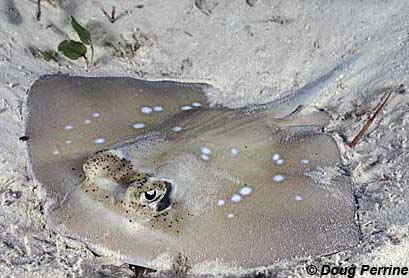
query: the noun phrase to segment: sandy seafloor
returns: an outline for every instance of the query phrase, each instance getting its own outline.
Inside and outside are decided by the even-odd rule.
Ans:
[[[41,186],[29,175],[26,143],[19,140],[24,134],[24,111],[28,88],[42,74],[59,73],[92,76],[126,76],[149,79],[165,79],[207,82],[221,90],[210,96],[214,102],[233,107],[270,101],[287,92],[292,92],[323,75],[346,57],[357,57],[345,73],[323,90],[321,97],[311,107],[323,109],[330,114],[331,122],[326,131],[337,139],[349,168],[358,205],[357,220],[362,232],[362,242],[355,248],[328,256],[285,261],[257,270],[243,270],[242,277],[310,277],[304,270],[307,263],[362,264],[408,266],[409,248],[408,230],[409,216],[409,174],[408,167],[409,95],[395,93],[366,135],[354,150],[345,145],[359,130],[386,90],[409,84],[409,2],[405,0],[360,1],[350,0],[327,1],[207,0],[196,1],[192,0],[146,0],[96,1],[42,0],[40,21],[36,19],[37,0],[0,0],[0,277],[133,277],[134,273],[126,266],[107,258],[95,256],[83,243],[57,235],[46,226],[44,212],[47,199]],[[55,49],[59,42],[68,36],[76,38],[68,20],[71,13],[91,31],[95,46],[95,65],[87,70],[83,60],[72,62],[60,56],[57,62],[44,60],[38,51]],[[114,4],[119,18],[113,25],[102,13],[101,7],[109,12]],[[174,271],[153,275],[162,277],[185,276]],[[223,276],[223,272],[216,268],[207,270],[209,276]]]

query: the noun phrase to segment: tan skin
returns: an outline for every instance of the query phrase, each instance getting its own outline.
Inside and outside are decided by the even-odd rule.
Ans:
[[[158,211],[159,205],[165,195],[170,183],[166,181],[152,178],[149,174],[136,172],[130,162],[115,155],[108,152],[100,152],[87,159],[83,166],[85,177],[83,188],[85,192],[89,192],[99,197],[107,193],[98,186],[98,179],[104,179],[116,183],[123,194],[115,200],[115,204],[122,206],[122,210],[128,211],[132,209],[132,213],[147,218],[159,215],[163,211]],[[106,195],[107,200],[110,196]]]

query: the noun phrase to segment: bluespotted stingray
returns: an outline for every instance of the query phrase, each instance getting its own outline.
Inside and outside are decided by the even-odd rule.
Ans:
[[[207,264],[249,268],[267,265],[281,259],[336,252],[356,244],[359,236],[354,220],[354,204],[350,178],[342,173],[340,155],[336,144],[331,137],[321,132],[325,118],[320,113],[278,118],[308,104],[318,93],[317,84],[306,87],[290,96],[272,103],[236,109],[210,104],[206,93],[213,89],[211,85],[164,81],[150,81],[117,77],[74,77],[51,75],[36,80],[29,93],[27,128],[28,143],[33,172],[37,180],[43,184],[52,203],[48,206],[47,221],[58,232],[84,241],[97,252],[116,255],[125,262],[155,269],[168,268],[175,256],[183,254],[193,267]]]

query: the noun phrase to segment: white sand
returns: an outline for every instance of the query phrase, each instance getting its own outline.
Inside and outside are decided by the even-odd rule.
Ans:
[[[221,89],[211,95],[212,100],[231,107],[270,101],[287,92],[294,91],[325,74],[345,57],[354,56],[358,58],[344,75],[329,86],[315,105],[330,112],[332,120],[328,131],[338,138],[341,146],[357,132],[367,117],[367,113],[375,106],[386,88],[406,84],[409,78],[409,25],[409,2],[405,0],[395,1],[357,1],[353,0],[333,1],[257,1],[253,8],[244,1],[196,1],[203,3],[203,12],[196,7],[193,0],[164,1],[154,0],[58,1],[62,9],[43,0],[41,21],[36,20],[36,0],[0,0],[0,277],[88,277],[103,264],[116,263],[106,259],[96,258],[82,243],[60,237],[49,230],[45,224],[43,210],[46,200],[40,185],[34,182],[28,171],[26,144],[17,139],[25,134],[23,123],[25,102],[28,88],[40,75],[59,72],[91,76],[129,76],[151,79],[168,79],[207,82]],[[408,95],[395,95],[370,129],[369,133],[354,151],[346,148],[346,162],[350,164],[356,190],[363,238],[362,245],[353,250],[322,258],[310,258],[311,262],[347,260],[351,263],[406,264],[408,254],[407,225],[409,221],[409,205],[406,199],[409,192],[408,151],[409,110]],[[84,61],[70,62],[62,57],[59,63],[46,61],[33,53],[35,48],[43,50],[55,49],[59,42],[69,36],[75,38],[67,15],[71,13],[89,27],[94,39],[96,65],[87,71]],[[267,267],[266,273],[277,271],[283,276],[304,274],[303,261],[292,261]],[[112,25],[101,11],[101,7],[109,12],[115,3],[117,14],[126,13]],[[107,266],[102,269],[113,277],[128,277],[129,270]],[[123,276],[112,273],[116,271],[123,271]]]

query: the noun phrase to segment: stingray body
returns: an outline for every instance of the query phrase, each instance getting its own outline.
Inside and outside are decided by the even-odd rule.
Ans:
[[[31,87],[28,105],[27,133],[33,171],[37,179],[44,185],[53,204],[49,206],[47,219],[51,226],[61,233],[78,238],[88,243],[100,252],[112,252],[127,262],[153,268],[169,267],[171,258],[181,253],[194,265],[216,262],[229,267],[258,267],[285,258],[331,253],[357,244],[358,232],[354,220],[354,206],[350,179],[339,172],[340,158],[336,143],[313,124],[323,123],[319,115],[289,120],[274,120],[277,116],[295,110],[308,98],[291,97],[288,101],[240,109],[230,109],[210,105],[205,92],[212,89],[210,85],[160,81],[146,81],[129,78],[96,78],[53,76],[44,76]],[[312,93],[301,92],[310,98]]]

